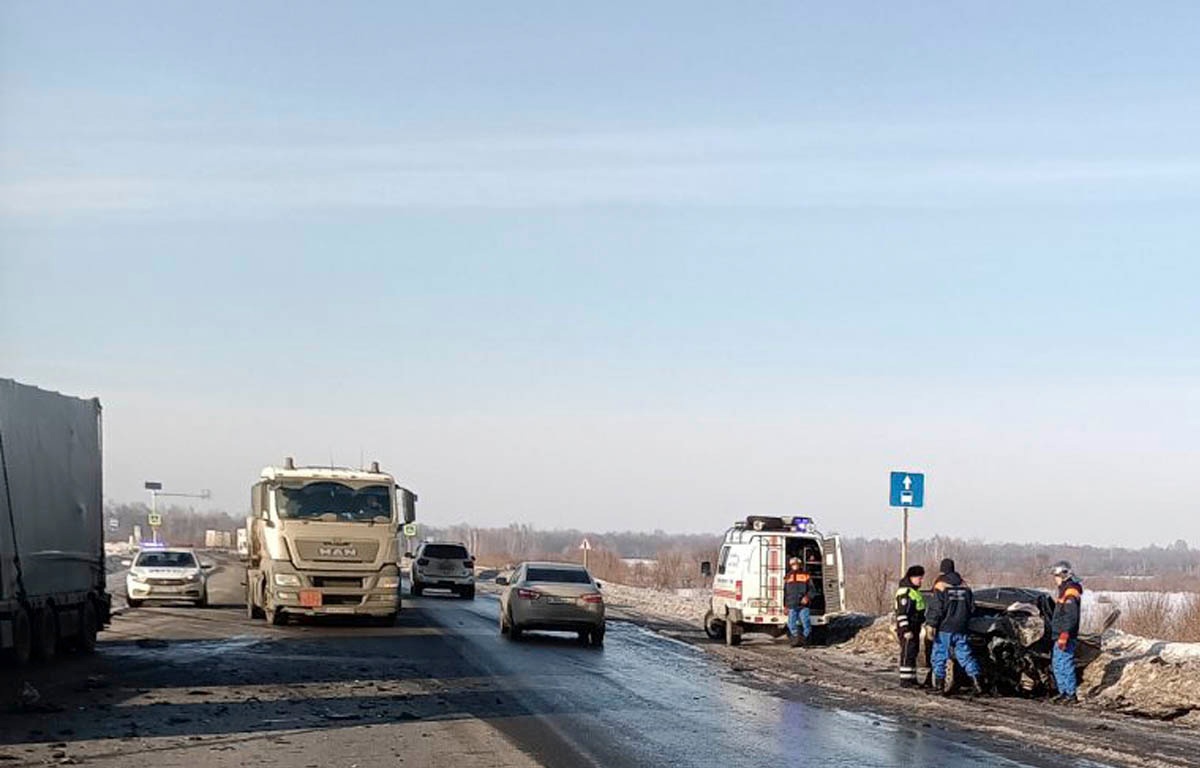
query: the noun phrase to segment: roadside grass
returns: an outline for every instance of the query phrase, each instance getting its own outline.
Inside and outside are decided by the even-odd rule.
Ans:
[[[1126,604],[1118,625],[1126,632],[1143,637],[1182,642],[1200,642],[1200,594],[1189,595],[1182,606],[1173,603],[1170,594],[1158,592],[1148,592],[1133,596]]]

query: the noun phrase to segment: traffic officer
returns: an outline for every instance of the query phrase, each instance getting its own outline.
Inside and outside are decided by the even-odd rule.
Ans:
[[[901,687],[917,687],[917,664],[920,645],[920,632],[925,621],[926,605],[924,596],[920,591],[925,571],[921,565],[915,565],[908,568],[905,575],[900,581],[895,597],[896,631],[900,649],[899,660],[899,674]]]
[[[932,662],[935,693],[947,694],[946,681],[946,668],[952,655],[971,680],[972,692],[977,695],[984,694],[979,678],[981,670],[968,644],[968,624],[974,609],[973,592],[957,572],[954,561],[948,558],[940,563],[940,574],[935,581],[932,598],[929,602],[926,614],[926,624],[932,626],[937,633],[932,655]]]
[[[1052,573],[1057,585],[1057,592],[1054,611],[1051,622],[1051,632],[1055,639],[1052,655],[1052,667],[1058,694],[1053,703],[1072,705],[1078,703],[1075,661],[1076,642],[1079,634],[1083,586],[1074,575],[1070,563],[1061,560],[1052,567]]]
[[[810,606],[812,591],[811,577],[804,569],[802,560],[797,556],[789,559],[789,571],[784,582],[784,604],[788,611],[788,619],[787,624],[792,647],[797,647],[806,644],[811,634]]]

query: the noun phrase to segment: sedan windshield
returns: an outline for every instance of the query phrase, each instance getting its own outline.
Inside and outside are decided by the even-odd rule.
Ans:
[[[299,488],[280,488],[277,492],[278,513],[281,518],[318,520],[329,522],[389,522],[392,517],[390,489],[384,485],[371,485],[356,489],[337,482],[314,482]]]
[[[191,552],[142,552],[136,562],[136,567],[145,568],[197,568],[196,561]]]
[[[590,584],[591,578],[587,571],[579,569],[551,568],[529,567],[525,580],[529,582],[557,583]]]

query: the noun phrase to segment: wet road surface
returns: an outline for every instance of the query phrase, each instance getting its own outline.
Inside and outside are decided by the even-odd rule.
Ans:
[[[243,615],[235,566],[213,575],[212,594],[219,606],[206,610],[169,607],[133,610],[119,616],[97,656],[26,674],[43,695],[44,712],[0,715],[0,759],[10,766],[75,761],[96,765],[219,766],[239,764],[305,766],[427,765],[436,761],[507,766],[733,766],[750,765],[897,766],[952,764],[957,767],[1092,765],[1063,756],[1023,754],[1003,744],[976,742],[953,730],[823,706],[812,692],[799,689],[786,698],[744,684],[741,675],[693,648],[627,623],[612,623],[604,649],[585,648],[568,635],[532,635],[517,643],[498,635],[495,598],[485,595],[472,602],[436,596],[408,600],[399,623],[389,628],[337,625],[268,626]]]

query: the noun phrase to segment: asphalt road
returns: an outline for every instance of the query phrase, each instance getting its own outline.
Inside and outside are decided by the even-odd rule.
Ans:
[[[42,694],[41,710],[0,715],[0,758],[7,766],[78,762],[96,765],[215,766],[338,766],[463,764],[505,766],[739,766],[743,765],[902,766],[1094,765],[1058,755],[1030,756],[1012,744],[981,743],[951,729],[826,706],[813,691],[798,689],[784,696],[747,685],[740,674],[698,650],[627,623],[612,623],[604,649],[581,647],[572,636],[534,635],[516,644],[498,635],[495,598],[483,594],[474,602],[434,596],[408,600],[400,621],[392,628],[338,625],[271,627],[245,618],[235,564],[216,572],[210,585],[214,608],[161,607],[127,611],[118,616],[96,656],[22,673]]]

